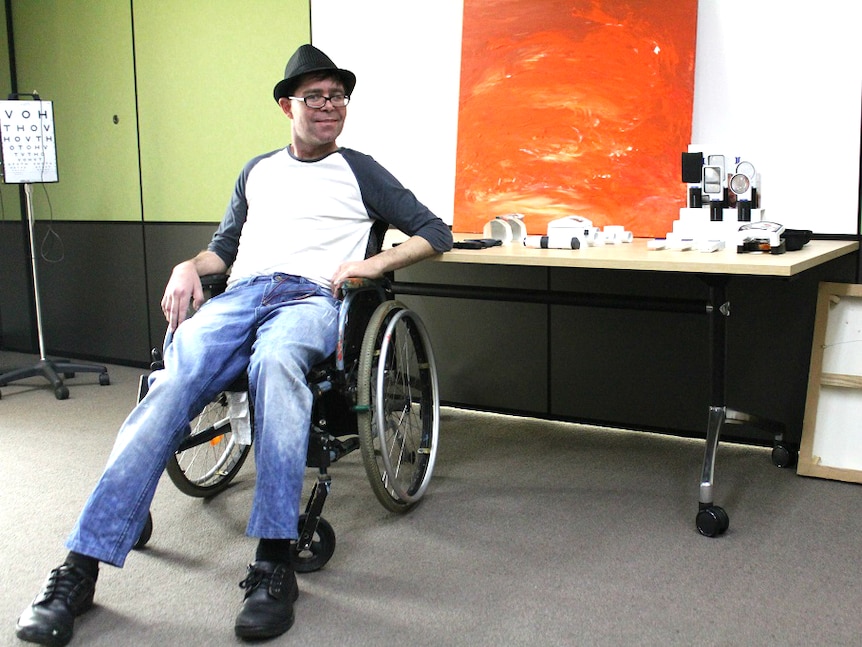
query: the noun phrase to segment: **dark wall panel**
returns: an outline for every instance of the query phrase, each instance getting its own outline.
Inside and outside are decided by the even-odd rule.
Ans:
[[[548,393],[547,376],[547,307],[542,305],[501,303],[432,297],[403,296],[397,298],[418,313],[428,328],[437,364],[441,399],[445,402],[505,411],[529,411],[543,414],[547,412]]]
[[[551,411],[552,415],[611,424],[616,426],[676,429],[689,429],[706,422],[707,380],[707,319],[705,315],[560,306],[554,306],[552,312],[551,341]]]
[[[149,364],[149,349],[162,344],[166,324],[160,310],[161,296],[173,266],[205,248],[217,224],[155,224],[95,222],[37,222],[36,226],[36,240],[45,343],[49,354],[143,365]],[[0,226],[0,313],[1,348],[38,354],[35,320],[29,315],[34,308],[25,238],[25,224],[4,221]]]
[[[109,223],[55,222],[51,225],[40,220],[36,225],[37,250],[40,254],[38,266],[45,344],[49,354],[130,362],[144,361],[147,344],[147,330],[145,300],[144,254],[140,223]]]
[[[705,403],[709,392],[706,366],[708,362],[708,321],[706,315],[706,288],[695,276],[683,274],[559,268],[551,271],[551,288],[557,291],[641,298],[647,300],[642,307],[619,309],[590,307],[553,306],[551,321],[551,411],[553,415],[621,426],[690,430],[700,428],[706,421]],[[652,305],[668,299],[682,299],[704,302],[702,314],[655,311]]]
[[[395,295],[398,299],[417,312],[428,327],[437,363],[441,397],[445,402],[479,408],[546,414],[548,409],[547,363],[548,359],[548,308],[544,305],[487,301],[455,298]],[[547,284],[547,272],[542,268],[523,268],[427,262],[396,272],[396,281],[447,285],[544,290]]]
[[[147,348],[162,347],[166,324],[160,305],[165,286],[175,265],[194,256],[206,247],[217,227],[217,223],[184,224],[168,223],[156,224],[148,223],[144,225],[145,244],[147,263],[146,267],[148,288],[146,301],[150,336]]]
[[[26,225],[20,220],[0,221],[0,347],[10,350],[28,352],[34,349],[33,324],[31,302],[30,274],[27,247]]]

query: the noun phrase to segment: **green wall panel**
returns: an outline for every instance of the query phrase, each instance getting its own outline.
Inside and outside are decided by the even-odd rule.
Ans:
[[[141,216],[131,19],[130,2],[117,0],[12,0],[12,10],[19,92],[38,92],[42,99],[53,101],[57,147],[59,182],[44,185],[46,190],[34,189],[34,213],[37,219],[54,218],[64,220],[140,220]]]
[[[310,18],[307,0],[256,0],[244,3],[233,0],[185,0],[179,3],[160,0],[134,0],[134,23],[141,140],[141,159],[144,217],[147,222],[165,221],[214,222],[221,219],[240,169],[253,156],[286,145],[289,141],[289,121],[272,98],[272,88],[282,77],[285,63],[296,47],[310,39]]]
[[[5,27],[6,16],[5,3],[0,5],[0,44],[0,99],[6,100],[12,90],[8,41],[7,33]],[[0,221],[15,221],[21,219],[21,207],[19,197],[19,186],[15,184],[8,184],[0,183]],[[0,313],[0,319],[2,319],[2,313]]]

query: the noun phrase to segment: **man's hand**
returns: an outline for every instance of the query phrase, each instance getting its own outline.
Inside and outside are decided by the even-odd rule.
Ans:
[[[200,276],[225,273],[228,268],[224,261],[216,254],[205,250],[193,258],[175,266],[166,287],[161,303],[162,310],[168,323],[169,329],[172,333],[187,317],[190,304],[196,311],[204,303],[204,296]]]
[[[342,285],[347,278],[361,278],[376,279],[381,277],[388,272],[395,271],[432,256],[436,253],[429,243],[424,238],[413,236],[397,246],[392,247],[362,261],[342,263],[334,273],[331,280],[333,296],[339,297]]]
[[[347,279],[354,278],[359,278],[376,279],[383,276],[383,272],[377,268],[377,263],[371,263],[374,257],[362,261],[342,263],[335,272],[331,280],[331,288],[333,296],[340,298],[342,286]]]
[[[168,328],[172,332],[186,319],[190,303],[196,309],[203,305],[204,297],[201,282],[193,259],[179,264],[173,270],[165,289],[164,295],[161,301],[162,310],[168,323]]]

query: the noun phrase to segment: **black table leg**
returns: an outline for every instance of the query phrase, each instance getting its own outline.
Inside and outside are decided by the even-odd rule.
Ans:
[[[725,292],[730,277],[726,275],[704,275],[700,278],[707,284],[709,291],[707,314],[709,318],[711,392],[704,458],[699,493],[699,507],[696,519],[696,525],[699,532],[708,537],[718,536],[726,531],[729,525],[729,517],[725,510],[714,503],[714,479],[716,455],[722,429],[725,424],[739,424],[748,423],[774,435],[773,463],[781,468],[793,464],[792,453],[783,442],[785,429],[782,423],[734,410],[727,406],[726,395],[727,319],[730,315],[730,303]]]

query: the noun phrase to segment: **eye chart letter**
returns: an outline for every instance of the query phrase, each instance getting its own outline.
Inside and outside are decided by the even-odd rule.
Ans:
[[[10,100],[0,102],[0,143],[2,143],[3,172],[5,183],[37,183],[58,182],[58,177],[52,101],[43,101]]]

